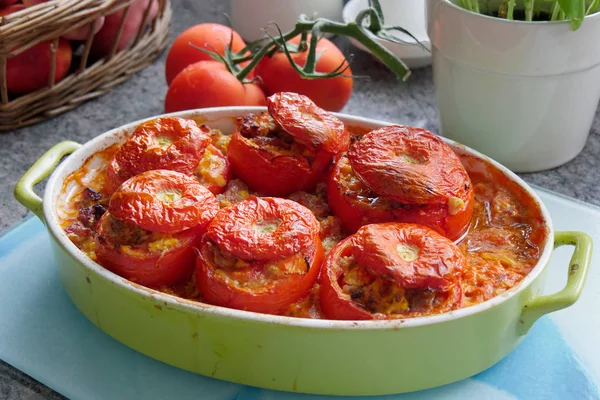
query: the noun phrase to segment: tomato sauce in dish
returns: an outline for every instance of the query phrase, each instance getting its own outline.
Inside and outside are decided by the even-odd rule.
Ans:
[[[364,273],[357,266],[356,261],[348,250],[342,249],[340,264],[344,271],[343,294],[361,309],[374,313],[387,313],[392,318],[405,318],[443,313],[451,309],[464,308],[489,300],[517,285],[537,264],[549,233],[535,200],[523,189],[490,164],[473,156],[458,155],[468,174],[473,187],[474,199],[473,214],[467,232],[453,243],[464,257],[464,266],[457,273],[456,285],[437,294],[428,289],[419,293],[417,289],[392,287],[387,282]],[[97,261],[95,245],[96,225],[108,208],[110,197],[105,189],[107,167],[120,145],[114,145],[94,154],[65,179],[56,210],[61,226],[71,241],[92,260]],[[295,191],[284,198],[300,204],[312,212],[319,226],[319,238],[326,258],[350,235],[328,205],[327,176],[312,191]],[[320,305],[323,280],[317,280],[304,296],[276,314],[300,318],[327,318]],[[215,196],[221,209],[235,205],[259,194],[254,192],[240,179],[234,175],[226,183],[216,182],[222,187]],[[156,287],[159,292],[200,302],[206,302],[194,282],[195,276],[172,285]],[[230,136],[211,128],[210,133],[212,145],[222,154],[227,155]],[[377,198],[358,180],[348,178],[350,183],[369,195],[359,200],[377,204],[385,204],[390,200]],[[363,135],[367,130],[346,126],[351,135]],[[284,268],[282,273],[290,273]]]

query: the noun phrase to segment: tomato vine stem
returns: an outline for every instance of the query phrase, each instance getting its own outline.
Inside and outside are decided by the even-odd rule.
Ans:
[[[378,0],[369,0],[369,7],[358,14],[355,20],[344,23],[337,22],[322,18],[310,19],[304,14],[300,15],[293,29],[283,34],[275,23],[271,24],[276,28],[277,35],[273,35],[268,32],[268,27],[264,27],[265,37],[251,43],[237,53],[227,52],[224,56],[205,51],[219,61],[223,62],[240,81],[244,82],[247,77],[265,56],[269,56],[278,51],[285,52],[289,61],[302,78],[309,79],[320,79],[341,76],[352,77],[344,74],[351,60],[345,59],[343,63],[332,72],[324,73],[316,71],[316,64],[319,58],[316,48],[321,37],[326,34],[331,34],[348,37],[356,40],[366,48],[377,58],[405,82],[409,77],[411,72],[404,62],[381,44],[379,40],[420,46],[429,52],[410,32],[400,26],[385,26],[384,21],[384,16]],[[308,51],[307,58],[304,66],[297,65],[293,60],[290,53]],[[416,43],[406,41],[394,35],[395,30],[412,38]],[[296,45],[286,42],[300,35],[300,42]],[[248,63],[242,67],[238,65],[242,63]]]

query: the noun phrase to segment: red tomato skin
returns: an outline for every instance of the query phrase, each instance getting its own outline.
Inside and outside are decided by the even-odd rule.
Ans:
[[[352,252],[352,245],[353,237],[349,236],[337,244],[331,251],[323,262],[319,279],[320,290],[319,295],[319,303],[321,310],[328,319],[337,320],[379,320],[390,319],[387,315],[379,313],[371,313],[355,304],[348,295],[343,292],[338,282],[343,272],[342,268],[334,268],[342,256],[349,256]],[[458,307],[462,299],[462,290],[460,284],[454,283],[447,291],[447,298],[442,310],[449,311]],[[407,317],[419,317],[420,313],[416,313]]]
[[[194,120],[175,117],[161,117],[144,122],[137,126],[131,136],[120,148],[115,154],[116,164],[111,167],[119,172],[115,175],[111,175],[111,179],[119,176],[122,182],[136,175],[150,170],[163,169],[176,171],[191,176],[202,156],[204,151],[211,141],[208,135],[209,129],[204,126],[199,127]],[[172,140],[171,144],[165,147],[157,145],[156,139],[162,136],[168,137]]]
[[[166,113],[195,109],[223,106],[262,106],[266,104],[266,99],[263,92],[256,84],[243,84],[227,70],[225,65],[216,61],[201,61],[185,67],[173,80],[166,94],[164,107]]]
[[[126,180],[119,173],[120,169],[116,160],[113,158],[109,163],[106,168],[105,182],[103,189],[107,196],[112,196],[118,189],[122,183]]]
[[[350,139],[349,134],[345,127],[343,122],[332,114],[320,108],[307,97],[296,93],[280,92],[267,97],[267,102],[269,113],[282,128],[293,137],[295,141],[315,151],[324,151],[335,155],[348,150]]]
[[[341,110],[351,97],[353,85],[351,68],[349,68],[343,73],[349,77],[341,77],[311,80],[302,78],[291,66],[287,57],[283,52],[277,52],[271,57],[264,57],[255,69],[255,75],[260,77],[268,95],[278,92],[295,92],[307,96],[320,107],[328,111],[336,112]],[[317,54],[321,53],[314,69],[318,72],[332,72],[343,62],[345,58],[342,52],[329,40],[321,38],[317,46]],[[298,65],[305,66],[308,51],[300,53],[292,53],[292,58]],[[288,41],[295,44],[299,43],[299,36]]]
[[[51,68],[51,49],[52,41],[45,41],[35,45],[21,53],[7,59],[6,72],[7,88],[9,92],[17,94],[26,94],[48,86]],[[72,59],[72,49],[70,44],[67,40],[59,39],[59,43],[56,53],[56,66],[54,78],[56,83],[60,82],[68,74]]]
[[[206,226],[213,219],[219,208],[217,199],[210,191],[191,177],[174,171],[166,170],[150,170],[135,176],[125,181],[111,197],[108,209],[115,218],[133,223],[141,228],[154,232],[174,233],[199,226]],[[179,189],[180,198],[176,201],[166,202],[159,197],[158,193],[163,190],[168,190]]]
[[[446,290],[454,284],[465,267],[466,259],[457,246],[447,238],[422,225],[391,222],[388,223],[372,224],[362,226],[353,236],[352,247],[352,254],[358,263],[375,275],[394,281],[399,285],[405,288]],[[398,244],[410,245],[417,248],[419,252],[417,259],[408,262],[401,257],[396,249]]]
[[[226,156],[217,148],[210,143],[205,150],[208,151],[220,159],[223,164],[223,170],[222,177],[225,183],[224,185],[219,185],[215,183],[206,185],[204,186],[215,195],[223,193],[225,191],[227,184],[232,177],[230,165]],[[106,171],[106,176],[103,190],[106,195],[110,196],[116,192],[121,185],[126,179],[123,178],[119,172],[120,170],[117,161],[113,158],[107,166]],[[197,171],[194,171],[194,175],[198,181],[204,185],[204,183],[198,175]]]
[[[280,198],[252,196],[234,205],[219,210],[208,226],[206,236],[224,250],[246,261],[256,260],[267,261],[278,260],[290,257],[307,247],[318,237],[320,229],[319,223],[312,212],[307,208],[294,201]],[[278,221],[279,225],[273,230],[267,233],[258,231],[255,225],[267,221]]]
[[[326,176],[326,169],[330,166],[332,157],[324,152],[317,155],[312,167],[304,156],[300,155],[288,156],[275,156],[268,151],[253,144],[236,130],[233,135],[228,150],[228,158],[234,175],[241,179],[253,190],[267,196],[277,196],[284,197],[293,192],[302,190],[309,191],[322,179]]]
[[[109,218],[110,212],[106,212],[98,223],[98,233],[95,238],[95,253],[99,264],[118,275],[135,283],[152,288],[168,285],[174,285],[188,278],[192,275],[196,258],[194,248],[199,243],[205,227],[188,229],[172,236],[179,240],[179,245],[166,252],[148,252],[143,256],[139,257],[124,253],[121,248],[114,243],[109,242],[103,234],[104,220]]]
[[[453,151],[440,137],[422,128],[393,125],[371,131],[354,141],[347,152],[354,173],[369,187],[376,193],[399,201],[406,204],[447,204],[450,197],[466,199],[473,190],[469,176],[457,155]],[[410,161],[404,160],[399,156],[410,157]]]
[[[214,273],[214,267],[209,264],[201,251],[196,260],[196,285],[205,301],[211,304],[229,308],[267,314],[278,314],[287,309],[289,305],[304,297],[314,285],[318,278],[323,258],[323,250],[320,239],[316,236],[315,243],[306,254],[311,254],[310,271],[300,279],[289,279],[263,291],[259,292],[228,285],[223,278]]]
[[[179,73],[188,66],[200,61],[211,61],[214,59],[207,54],[191,46],[190,43],[197,47],[224,55],[226,46],[232,43],[232,52],[240,52],[246,45],[244,41],[239,34],[227,26],[215,23],[205,23],[193,26],[184,31],[175,39],[168,52],[165,64],[165,74],[168,87]]]
[[[319,297],[319,303],[322,311],[328,319],[339,320],[362,320],[385,319],[382,314],[373,314],[361,308],[352,301],[349,296],[343,293],[338,283],[343,271],[335,268],[337,262],[343,254],[350,251],[352,243],[352,237],[350,236],[341,241],[335,246],[324,260],[319,279],[320,290]]]
[[[255,84],[243,84],[246,92],[246,101],[245,106],[266,106],[266,98],[265,94],[263,90],[259,85]]]
[[[340,166],[344,158],[340,157],[330,174],[327,188],[328,196],[328,203],[333,213],[340,218],[342,224],[349,234],[353,234],[361,227],[366,224],[392,222],[400,222],[421,224],[430,228],[454,241],[459,239],[467,232],[472,214],[475,201],[473,192],[471,190],[467,200],[465,210],[454,215],[449,215],[447,205],[429,205],[414,209],[406,208],[387,209],[375,208],[365,204],[352,201],[350,196],[345,193],[344,188],[340,181]]]

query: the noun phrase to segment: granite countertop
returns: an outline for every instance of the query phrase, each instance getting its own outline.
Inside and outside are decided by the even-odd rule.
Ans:
[[[68,139],[83,143],[108,130],[131,121],[162,113],[166,86],[164,75],[165,53],[159,59],[128,81],[115,88],[109,93],[56,118],[33,126],[0,134],[0,233],[30,214],[11,195],[15,184],[22,175],[42,154],[56,143]],[[355,75],[369,75],[370,80],[360,79],[355,81],[353,95],[343,112],[356,115],[423,127],[437,133],[438,126],[431,69],[427,68],[413,71],[411,79],[403,83],[397,80],[393,74],[367,54],[355,49],[343,38],[333,39],[346,54],[356,53],[352,68]],[[583,152],[570,163],[555,169],[537,173],[520,175],[528,182],[600,206],[600,187],[597,183],[597,172],[600,168],[600,112],[598,112],[589,139]],[[227,23],[223,13],[228,12],[228,2],[209,0],[198,2],[194,0],[172,0],[174,14],[171,30],[171,40],[188,27],[203,22],[214,22]],[[63,397],[0,360],[0,399],[58,399]]]

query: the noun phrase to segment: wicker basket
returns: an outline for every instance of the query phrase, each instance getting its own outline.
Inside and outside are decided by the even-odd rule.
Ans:
[[[154,19],[150,20],[151,0],[144,11],[142,23],[137,34],[127,47],[117,50],[127,12],[135,0],[52,0],[0,18],[0,131],[18,128],[36,123],[70,110],[82,103],[105,93],[151,63],[161,52],[167,44],[170,19],[172,14],[170,0],[158,0],[159,10]],[[94,36],[94,29],[92,25],[87,40],[80,42],[75,50],[78,55],[73,57],[68,75],[58,82],[54,82],[56,63],[56,51],[60,36],[73,29],[87,24],[95,24],[99,17],[106,16],[124,9],[110,53],[98,59],[93,59],[90,53]],[[9,58],[22,52],[43,41],[53,41],[50,47],[51,61],[47,87],[22,95],[14,95],[8,92],[6,66]]]

